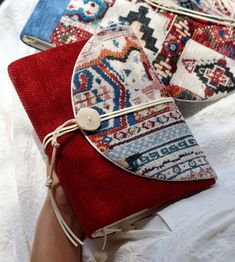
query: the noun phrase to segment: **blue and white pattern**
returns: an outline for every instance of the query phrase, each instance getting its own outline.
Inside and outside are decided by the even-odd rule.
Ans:
[[[111,158],[116,161],[120,159],[124,159],[129,157],[140,153],[141,152],[146,152],[146,148],[149,148],[152,153],[153,151],[152,146],[161,148],[162,147],[165,149],[167,148],[162,145],[168,144],[166,145],[170,145],[170,141],[179,141],[183,139],[181,138],[190,137],[191,139],[191,133],[185,123],[178,123],[180,124],[170,126],[143,137],[136,139],[131,142],[119,145],[113,148],[113,150],[107,153],[107,156]],[[170,150],[169,153],[172,153],[170,148]]]

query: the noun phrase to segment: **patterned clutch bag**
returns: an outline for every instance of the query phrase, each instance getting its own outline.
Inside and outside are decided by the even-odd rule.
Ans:
[[[159,81],[146,56],[139,42],[128,25],[118,24],[109,27],[99,32],[88,41],[83,48],[84,42],[78,42],[70,45],[66,45],[18,60],[9,66],[10,77],[40,139],[43,143],[51,163],[48,182],[49,189],[55,170],[69,200],[83,229],[88,236],[93,238],[122,230],[124,224],[131,224],[155,210],[173,202],[208,188],[215,183],[216,176],[205,155],[193,136],[173,100],[162,96],[161,92],[164,87]],[[76,242],[71,234],[67,232],[69,238]],[[63,219],[58,215],[63,228]]]
[[[235,90],[235,51],[234,36],[235,32],[233,27],[224,25],[231,25],[235,7],[230,3],[234,0],[225,1],[223,5],[218,4],[217,0],[200,2],[191,0],[192,1],[128,0],[69,0],[52,1],[40,0],[38,4],[21,35],[23,41],[40,49],[44,49],[69,43],[84,39],[93,35],[100,26],[104,27],[113,22],[126,22],[131,25],[161,82],[166,86],[164,95],[186,101],[194,101],[215,100],[227,95]]]

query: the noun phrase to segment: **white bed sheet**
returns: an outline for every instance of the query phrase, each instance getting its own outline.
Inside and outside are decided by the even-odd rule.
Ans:
[[[235,172],[235,93],[226,98],[205,107],[201,104],[187,103],[179,103],[180,108],[200,145],[202,146],[219,177],[217,185],[212,188],[194,196],[176,203],[163,210],[134,230],[110,237],[108,243],[107,249],[110,261],[123,262],[140,261],[148,262],[155,261],[160,262],[164,261],[207,262],[216,261],[220,262],[235,261]],[[30,249],[32,243],[35,226],[39,212],[46,194],[45,181],[45,163],[37,137],[7,75],[6,69],[8,64],[18,58],[36,52],[19,41],[19,34],[21,29],[36,3],[36,0],[6,0],[0,8],[0,33],[1,37],[0,48],[0,146],[0,262],[20,261],[19,262],[29,261]],[[93,241],[87,240],[84,250],[84,261],[94,261],[93,251],[102,244],[97,240]]]

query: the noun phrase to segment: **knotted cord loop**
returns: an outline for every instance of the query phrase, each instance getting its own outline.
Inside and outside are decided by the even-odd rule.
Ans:
[[[43,142],[44,147],[44,151],[45,150],[47,146],[51,141],[51,145],[53,148],[51,160],[51,164],[47,170],[49,170],[47,176],[46,186],[48,187],[50,200],[56,216],[59,223],[62,229],[67,237],[71,242],[74,246],[78,247],[78,244],[83,245],[84,243],[72,232],[67,224],[63,218],[56,203],[52,190],[53,178],[53,174],[55,165],[57,149],[61,146],[60,145],[57,140],[61,135],[68,133],[75,129],[75,126],[76,120],[74,119],[66,121],[63,125],[62,125],[58,127],[55,131],[49,134],[49,136],[46,136]],[[76,123],[76,129],[79,129],[78,125]]]
[[[56,158],[57,151],[60,146],[58,142],[58,138],[66,134],[79,130],[84,133],[83,129],[78,125],[78,119],[70,119],[60,126],[53,132],[50,133],[44,138],[43,143],[44,151],[50,143],[52,147],[52,153],[50,166],[48,167],[47,176],[46,186],[48,187],[50,199],[56,216],[61,227],[68,239],[76,246],[85,244],[70,230],[70,229],[63,218],[56,204],[53,194],[52,190],[53,178],[53,174],[55,166]],[[175,102],[172,98],[163,97],[165,98],[159,98],[159,99],[140,104],[131,106],[132,107],[125,108],[112,112],[104,114],[100,116],[102,122],[113,118],[122,116],[131,113],[149,108],[155,106],[165,103]],[[102,248],[101,252],[103,252],[106,244],[107,239],[107,235],[109,231],[108,229],[105,229],[104,234],[104,244]],[[118,228],[114,231],[120,231]],[[88,116],[87,116],[89,121],[89,114]]]

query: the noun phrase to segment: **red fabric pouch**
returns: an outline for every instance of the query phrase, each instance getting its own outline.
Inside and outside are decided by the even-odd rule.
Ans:
[[[215,175],[212,170],[212,175],[206,179],[190,181],[175,181],[171,182],[157,179],[151,179],[134,175],[130,172],[111,162],[94,148],[90,144],[81,132],[77,131],[60,138],[60,147],[57,155],[55,169],[66,194],[71,204],[82,227],[88,237],[95,237],[94,232],[126,218],[141,211],[149,209],[159,209],[170,203],[189,196],[207,188],[215,184]],[[69,119],[74,118],[71,100],[71,79],[76,60],[86,41],[82,41],[56,48],[20,59],[9,66],[9,75],[29,117],[41,141],[49,133],[53,131],[60,125]],[[50,158],[51,152],[51,148],[47,152]],[[79,72],[79,67],[75,73]],[[185,123],[183,119],[181,123]]]

